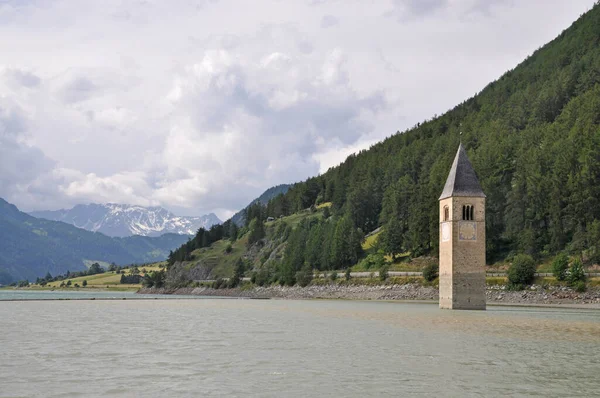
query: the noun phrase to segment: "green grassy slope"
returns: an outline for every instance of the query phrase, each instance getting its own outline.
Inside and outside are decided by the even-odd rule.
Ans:
[[[248,233],[233,243],[225,239],[214,242],[208,247],[197,249],[192,252],[190,261],[186,261],[181,264],[182,268],[188,270],[200,265],[210,270],[209,279],[229,278],[233,273],[234,266],[239,259],[243,259],[253,267],[259,267],[277,247],[273,240],[276,239],[276,232],[286,225],[293,228],[306,219],[323,217],[324,205],[312,212],[307,210],[284,217],[265,223],[265,228],[266,236],[262,245],[256,245],[251,248],[247,246],[248,238]],[[227,253],[226,249],[231,244],[231,251]]]

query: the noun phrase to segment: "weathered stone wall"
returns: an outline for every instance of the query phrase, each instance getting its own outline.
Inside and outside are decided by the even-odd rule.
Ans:
[[[453,219],[453,207],[452,198],[447,198],[440,201],[440,209],[439,213],[440,217],[439,246],[439,296],[440,308],[452,308],[453,279],[452,268],[452,263],[453,255],[452,244],[453,224],[451,220]],[[449,221],[444,221],[444,209],[447,205],[449,209]]]
[[[459,309],[485,309],[485,198],[475,197],[452,197],[440,201],[440,308]],[[474,206],[474,220],[462,220],[462,209],[464,205]],[[450,221],[444,228],[443,213],[446,204],[450,207]],[[443,228],[449,229],[451,239],[444,238]]]

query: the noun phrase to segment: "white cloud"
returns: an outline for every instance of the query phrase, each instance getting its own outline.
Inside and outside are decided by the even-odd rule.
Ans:
[[[220,217],[230,215],[272,185],[303,180],[341,162],[349,154],[365,148],[394,132],[441,113],[472,95],[556,35],[593,4],[593,0],[516,2],[509,0],[403,0],[384,2],[337,1],[289,2],[266,0],[260,2],[208,1],[145,2],[52,0],[0,1],[0,38],[0,52],[4,55],[0,69],[0,196],[27,210],[64,207],[83,202],[117,202],[164,206],[183,214],[200,214],[215,210]]]
[[[106,177],[100,177],[93,173],[85,174],[81,174],[71,170],[57,169],[59,176],[66,177],[67,183],[60,187],[61,191],[69,197],[85,201],[98,202],[133,203],[146,206],[153,206],[158,205],[158,201],[153,201],[151,197],[151,190],[146,181],[146,175],[142,172],[129,172],[119,173]]]
[[[339,21],[335,16],[331,15],[324,15],[321,20],[321,27],[326,29],[334,26],[338,24],[340,22]]]

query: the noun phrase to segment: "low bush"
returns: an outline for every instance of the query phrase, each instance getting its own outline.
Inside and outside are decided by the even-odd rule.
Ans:
[[[309,264],[305,264],[295,275],[296,282],[302,287],[306,287],[307,286],[312,282],[313,276],[313,271]]]
[[[578,282],[584,282],[586,278],[585,271],[582,263],[579,259],[575,259],[571,265],[568,271],[568,281],[571,285],[575,285]]]
[[[439,271],[439,267],[437,263],[433,262],[429,262],[424,268],[422,273],[423,277],[426,281],[431,282],[435,280],[438,276]]]
[[[385,264],[385,258],[382,252],[378,252],[374,254],[370,254],[366,257],[360,261],[359,265],[358,265],[360,269],[367,269],[365,270],[373,269],[377,269],[381,267]]]
[[[149,288],[153,287],[157,288],[161,288],[165,285],[166,274],[164,270],[159,271],[153,271],[148,273],[141,278],[141,282],[143,286]]]
[[[581,293],[586,291],[586,283],[583,281],[578,281],[573,284],[573,286],[574,290]]]
[[[272,281],[272,275],[268,268],[263,266],[258,271],[254,271],[251,276],[251,282],[259,286],[264,286],[270,284]]]
[[[562,281],[566,279],[569,266],[568,263],[568,257],[565,253],[561,253],[557,255],[552,264],[552,271],[553,275],[557,280]]]
[[[138,284],[142,282],[142,276],[138,274],[129,275],[121,274],[120,283],[123,284]]]
[[[226,288],[227,286],[227,281],[222,278],[218,278],[213,282],[212,287],[213,289],[217,289]]]
[[[382,281],[386,281],[389,276],[389,265],[384,265],[380,267],[379,272],[379,279]]]
[[[519,254],[514,257],[513,261],[508,270],[508,280],[511,285],[529,285],[533,282],[535,274],[536,268],[535,263],[533,259],[530,255],[524,254]]]

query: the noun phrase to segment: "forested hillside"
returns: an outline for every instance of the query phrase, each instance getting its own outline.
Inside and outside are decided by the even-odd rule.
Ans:
[[[573,254],[584,254],[584,261],[597,262],[600,255],[600,6],[598,4],[563,33],[477,94],[441,116],[432,118],[346,159],[344,163],[302,183],[295,184],[287,192],[272,199],[265,207],[255,205],[248,208],[246,227],[238,231],[229,222],[211,232],[212,239],[203,238],[209,231],[199,231],[197,237],[172,255],[169,262],[180,261],[193,250],[225,237],[234,240],[247,232],[260,231],[260,224],[269,217],[286,216],[323,203],[332,202],[331,213],[299,224],[293,231],[282,229],[287,242],[284,256],[274,277],[282,282],[306,265],[316,269],[340,269],[356,263],[362,254],[359,242],[365,234],[383,226],[378,246],[388,254],[437,255],[438,235],[438,200],[460,141],[465,147],[487,197],[486,219],[488,263],[523,252],[538,258],[565,250]]]
[[[534,254],[553,253],[565,249],[577,251],[599,244],[600,231],[600,6],[598,4],[562,34],[473,97],[443,115],[424,122],[403,133],[399,133],[346,160],[343,164],[293,187],[286,194],[270,201],[267,216],[292,213],[318,203],[332,201],[336,213],[350,219],[355,227],[366,233],[383,225],[388,233],[388,252],[409,251],[418,254],[437,251],[438,233],[438,216],[437,201],[459,144],[459,132],[487,197],[487,252],[489,261],[505,256],[512,251]]]

